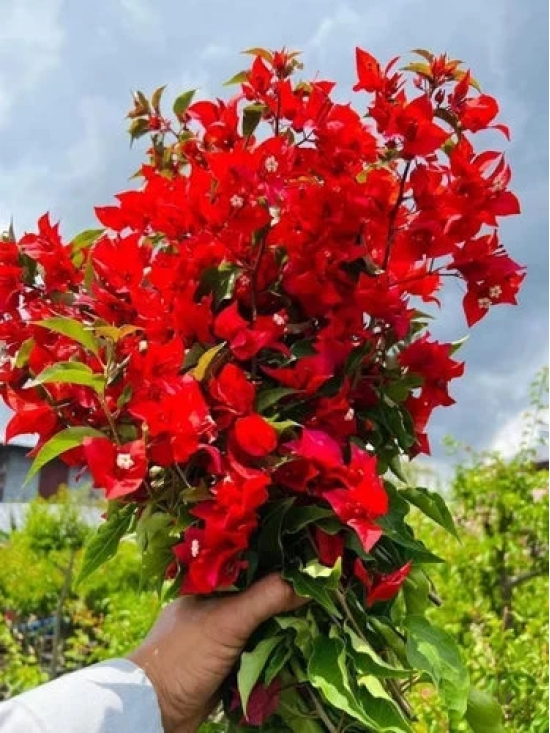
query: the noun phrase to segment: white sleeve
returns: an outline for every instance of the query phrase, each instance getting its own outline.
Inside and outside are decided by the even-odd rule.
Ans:
[[[162,733],[161,716],[155,691],[143,670],[126,659],[117,659],[95,665],[61,677],[0,704],[0,733],[138,733]]]

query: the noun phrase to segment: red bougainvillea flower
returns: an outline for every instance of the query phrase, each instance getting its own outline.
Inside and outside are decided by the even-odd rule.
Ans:
[[[255,398],[256,390],[254,385],[243,370],[234,364],[226,364],[218,375],[209,381],[208,388],[211,396],[217,404],[216,409],[216,416],[218,428],[222,428],[229,425],[236,417],[246,415],[252,412]]]
[[[390,510],[386,480],[377,473],[397,459],[429,450],[428,429],[433,409],[454,404],[449,385],[465,371],[451,344],[439,342],[426,333],[425,314],[447,305],[441,296],[450,275],[465,283],[463,310],[469,325],[483,318],[493,305],[516,302],[525,271],[503,249],[498,234],[501,217],[517,214],[521,206],[510,188],[511,171],[501,152],[480,147],[481,129],[507,130],[498,123],[498,101],[479,91],[469,72],[449,56],[420,51],[415,62],[403,67],[396,58],[384,65],[366,50],[356,49],[357,106],[341,102],[330,79],[296,80],[300,62],[295,52],[252,49],[250,66],[232,80],[240,87],[230,99],[193,101],[192,91],[177,98],[172,119],[161,110],[162,87],[148,100],[139,92],[129,116],[131,137],[150,136],[140,189],[119,192],[112,204],[95,209],[101,229],[86,231],[67,243],[46,213],[33,231],[17,238],[12,230],[0,240],[0,396],[16,413],[7,426],[7,440],[25,432],[39,435],[31,456],[52,455],[57,444],[62,461],[90,473],[107,498],[131,504],[139,523],[158,512],[170,514],[172,532],[185,517],[170,570],[183,592],[205,594],[250,582],[263,568],[264,524],[279,511],[318,513],[322,520],[287,536],[305,566],[314,557],[331,568],[342,557],[345,576],[353,565],[354,551],[343,543],[354,531],[370,556],[367,603],[390,598],[408,570],[382,575],[377,564],[385,562],[382,519]],[[98,436],[79,442],[83,427]],[[266,708],[265,690],[260,687],[255,694]]]
[[[324,497],[330,504],[336,513],[344,523],[353,528],[359,537],[364,548],[368,552],[372,549],[383,533],[382,529],[376,525],[376,518],[385,515],[388,510],[388,498],[381,479],[378,475],[376,469],[376,458],[356,449],[354,453],[346,481],[349,488],[332,490],[324,492]]]
[[[187,569],[181,587],[181,594],[208,594],[217,589],[227,588],[234,583],[242,569],[247,566],[247,562],[240,557],[246,548],[248,537],[243,534],[225,532],[218,535],[215,542],[209,543],[209,538],[206,530],[192,527],[186,531],[184,541],[174,546],[173,551],[178,562]]]
[[[339,558],[341,558],[344,550],[344,538],[338,533],[333,535],[329,534],[316,526],[314,529],[314,540],[320,562],[329,567],[333,567]]]
[[[426,334],[402,351],[399,358],[402,365],[413,373],[422,376],[424,380],[422,394],[431,404],[448,406],[455,403],[448,393],[448,382],[462,375],[464,371],[464,363],[451,359],[452,345],[429,341],[430,334]]]
[[[242,451],[250,456],[259,457],[265,456],[273,451],[277,445],[277,432],[262,416],[256,413],[251,414],[237,419],[232,433],[236,446]]]
[[[262,726],[270,716],[277,710],[279,703],[281,686],[282,686],[280,678],[276,677],[268,686],[259,683],[255,685],[250,695],[247,705],[246,713],[244,717],[243,722],[253,726]]]
[[[278,708],[280,699],[280,693],[282,685],[279,677],[277,677],[267,686],[260,682],[256,683],[249,696],[246,708],[246,713],[241,717],[240,725],[262,726],[266,721]],[[241,699],[237,688],[234,688],[231,703],[230,710],[237,710],[242,709]]]
[[[366,603],[369,608],[377,602],[388,601],[396,596],[407,577],[412,566],[412,562],[409,562],[394,572],[384,575],[378,574],[370,575],[359,558],[356,558],[354,565],[354,574],[364,585],[367,591]]]
[[[96,488],[102,488],[109,499],[117,499],[136,492],[141,486],[147,472],[147,461],[145,443],[143,439],[137,440],[118,446],[108,439],[99,437],[97,438],[85,438],[83,442],[84,453]]]

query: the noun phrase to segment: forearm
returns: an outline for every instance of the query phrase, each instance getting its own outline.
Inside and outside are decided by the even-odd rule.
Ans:
[[[95,733],[163,733],[160,710],[155,690],[143,670],[127,659],[114,659],[64,676],[0,704],[0,729],[16,733]]]

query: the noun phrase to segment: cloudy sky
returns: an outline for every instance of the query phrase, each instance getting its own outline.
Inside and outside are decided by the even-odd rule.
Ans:
[[[514,138],[508,150],[524,215],[504,222],[502,237],[511,254],[529,268],[519,308],[497,307],[473,332],[461,355],[467,362],[467,375],[452,389],[458,405],[438,412],[431,427],[435,462],[446,461],[440,441],[447,433],[480,449],[496,446],[512,453],[522,426],[518,417],[527,405],[528,384],[538,369],[548,362],[548,176],[548,65],[548,0],[463,0],[457,3],[446,0],[281,0],[83,0],[2,0],[0,30],[0,229],[12,216],[18,233],[31,228],[39,215],[49,209],[67,237],[94,225],[92,206],[108,202],[113,194],[128,187],[128,179],[141,162],[139,146],[130,151],[124,117],[136,87],[149,93],[160,84],[169,84],[167,95],[198,87],[202,96],[225,93],[220,83],[244,66],[238,52],[250,46],[287,47],[303,50],[307,73],[339,81],[345,98],[353,82],[354,46],[359,45],[385,60],[418,46],[466,60],[484,89],[500,99],[503,121],[511,125]],[[464,335],[466,326],[457,311],[442,318],[435,334],[451,341]]]

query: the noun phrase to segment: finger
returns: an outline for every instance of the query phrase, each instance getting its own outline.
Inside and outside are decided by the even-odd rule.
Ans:
[[[210,619],[213,624],[217,624],[233,637],[234,642],[243,644],[259,625],[275,615],[297,609],[308,601],[295,594],[291,586],[284,582],[279,575],[272,574],[259,581],[246,590],[239,594],[225,599],[212,611]]]

